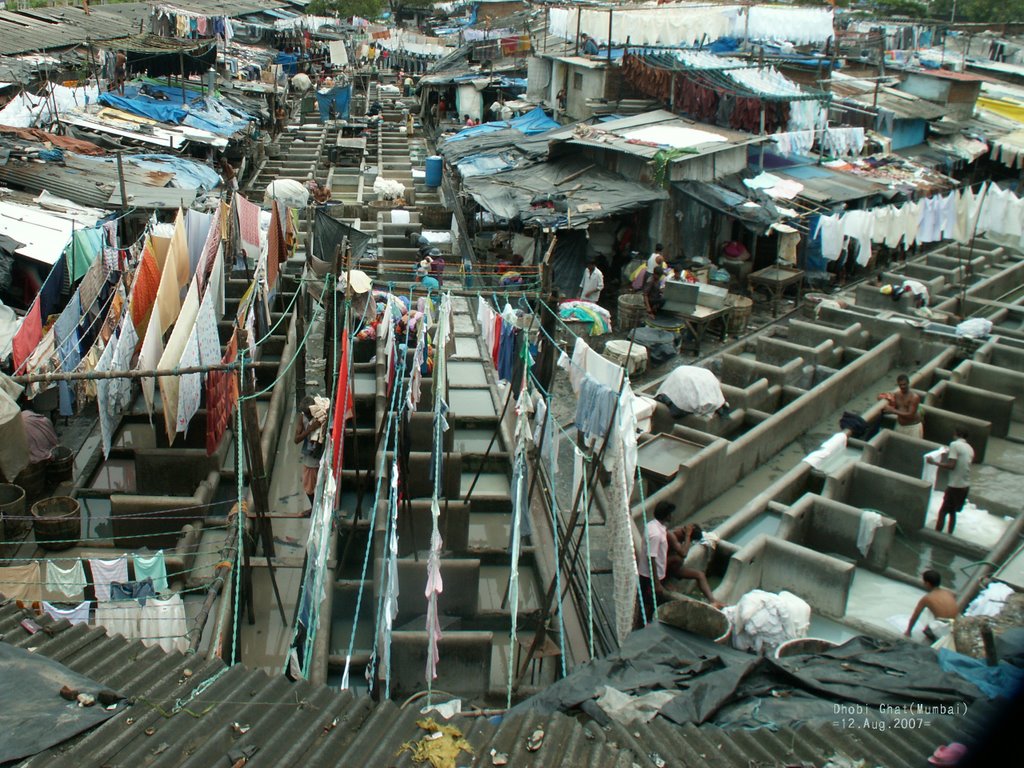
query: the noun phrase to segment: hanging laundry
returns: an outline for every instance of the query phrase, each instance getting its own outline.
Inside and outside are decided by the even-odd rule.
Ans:
[[[76,290],[63,311],[54,324],[54,331],[57,341],[57,352],[61,370],[66,372],[75,370],[78,366],[80,359],[78,325],[81,315],[80,293]],[[71,416],[74,412],[73,390],[69,382],[63,380],[59,385],[60,391],[59,410],[61,416]]]
[[[195,274],[200,263],[212,226],[214,214],[202,212],[194,209],[189,209],[186,214],[184,223],[189,261],[189,274]]]
[[[188,284],[191,276],[189,251],[184,212],[179,208],[175,219],[173,232],[168,251],[168,260],[174,262],[178,286],[179,290]]]
[[[109,457],[114,430],[118,423],[119,413],[115,411],[110,391],[112,379],[101,378],[96,380],[97,402],[101,435],[101,441],[104,458]],[[95,369],[98,374],[112,370],[112,363],[116,346],[116,341],[106,344]]]
[[[207,366],[215,365],[220,362],[222,355],[213,295],[207,291],[200,304],[195,327],[193,332],[197,338],[200,365]]]
[[[46,601],[42,601],[42,610],[55,621],[68,620],[72,625],[79,624],[88,624],[89,620],[91,601],[86,600],[81,602],[73,608],[67,609],[59,608]]]
[[[140,606],[145,606],[147,599],[157,595],[151,578],[140,579],[125,583],[112,581],[109,586],[111,602],[137,601]]]
[[[828,261],[836,261],[842,252],[845,239],[840,215],[831,216],[819,216],[816,236],[820,237],[822,257]]]
[[[116,341],[116,345],[111,362],[111,369],[118,371],[127,371],[131,369],[131,363],[139,341],[131,317],[126,313]],[[132,378],[118,378],[110,380],[108,395],[111,401],[110,405],[113,413],[121,414],[131,406]]]
[[[42,338],[42,322],[40,300],[36,298],[18,328],[12,339],[12,352],[15,373],[21,372],[26,362]]]
[[[114,581],[123,583],[128,581],[127,555],[122,555],[113,559],[89,559],[89,563],[96,600],[100,602],[105,602],[111,599],[109,584]]]
[[[47,560],[46,589],[52,599],[59,602],[82,600],[84,595],[84,590],[87,585],[83,564],[79,558],[68,568],[62,568],[56,560]]]
[[[865,144],[865,132],[863,127],[848,127],[846,128],[827,128],[823,131],[822,142],[822,149],[827,153],[838,157],[849,156],[859,156]]]
[[[157,367],[161,370],[170,370],[181,367],[181,361],[192,334],[199,308],[197,281],[193,280]],[[173,444],[177,432],[179,391],[179,376],[161,376],[158,383],[160,390],[165,423],[165,430],[169,444]],[[194,349],[198,354],[198,346]]]
[[[41,581],[40,565],[37,560],[23,565],[0,567],[0,593],[9,599],[14,599],[29,603],[42,601],[43,597],[43,585]]]
[[[206,236],[200,247],[195,271],[199,279],[200,289],[204,291],[215,259],[222,247],[221,228],[220,224],[222,213],[222,208],[218,207],[208,223]],[[219,315],[223,314],[222,310]]]
[[[207,455],[212,455],[217,449],[229,423],[238,398],[237,377],[233,371],[212,371],[207,374],[207,440],[206,445]],[[234,363],[237,357],[238,334],[236,329],[229,341],[226,352],[221,362],[225,364]]]
[[[97,602],[93,618],[94,625],[105,627],[109,636],[120,635],[127,639],[131,640],[140,638],[139,623],[142,607],[137,600],[125,600],[121,601]]]
[[[158,313],[154,312],[151,315],[142,346],[136,368],[143,371],[156,370],[164,351],[164,347],[162,338],[161,323]],[[140,382],[147,408],[147,412],[152,415],[153,410],[156,381],[155,377],[143,377]]]
[[[168,586],[164,550],[159,550],[151,556],[133,554],[133,561],[135,582],[151,580],[152,586],[156,593],[167,592]]]
[[[344,446],[342,440],[346,422],[353,417],[353,396],[352,389],[349,383],[349,345],[348,334],[343,334],[341,341],[341,348],[339,366],[336,378],[337,383],[334,401],[334,407],[333,422],[331,431],[333,447],[332,452],[334,464],[333,475],[337,484],[343,464],[343,450]]]
[[[156,308],[155,312],[159,317],[161,334],[165,333],[175,322],[181,308],[180,295],[175,264],[173,259],[168,258],[164,264],[156,297]]]
[[[437,679],[437,665],[439,661],[439,653],[438,644],[443,637],[438,612],[438,599],[443,591],[443,582],[440,570],[440,555],[442,543],[438,525],[440,511],[437,500],[433,498],[431,506],[432,516],[434,520],[427,566],[427,579],[424,593],[427,600],[426,630],[428,642],[428,648],[425,675],[426,680],[431,681]]]
[[[241,245],[245,257],[248,262],[254,264],[260,259],[260,249],[259,206],[249,201],[240,194],[236,194],[234,198],[236,207]]]
[[[843,235],[858,244],[858,250],[855,263],[865,267],[871,260],[871,244],[873,217],[869,211],[861,210],[847,211],[841,218]]]
[[[188,630],[184,606],[180,595],[174,594],[165,599],[157,598],[147,600],[139,615],[139,636],[145,646],[159,645],[165,652],[178,651],[183,653],[188,650]]]
[[[150,315],[155,304],[161,276],[157,263],[152,251],[152,247],[147,237],[134,279],[130,304],[131,316],[138,334],[144,333],[148,324]]]
[[[75,229],[70,241],[65,249],[64,254],[67,264],[69,282],[72,284],[88,273],[99,259],[103,246],[102,228],[83,228]]]
[[[178,377],[178,395],[175,428],[178,432],[187,432],[188,426],[201,405],[202,373],[183,373]],[[200,365],[200,357],[198,339],[198,334],[194,331],[188,340],[178,364],[180,368],[196,367]]]

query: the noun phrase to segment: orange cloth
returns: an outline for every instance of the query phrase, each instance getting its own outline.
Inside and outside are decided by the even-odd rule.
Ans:
[[[144,336],[151,312],[155,303],[161,278],[160,270],[152,250],[151,244],[148,240],[144,247],[139,266],[136,272],[131,303],[131,308],[132,321],[140,338]]]

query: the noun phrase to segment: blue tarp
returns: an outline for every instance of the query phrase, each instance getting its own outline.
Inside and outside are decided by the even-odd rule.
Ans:
[[[541,133],[560,127],[559,123],[550,118],[542,108],[538,107],[533,110],[509,121],[500,121],[484,123],[476,126],[465,128],[446,140],[450,142],[495,131],[509,129],[515,129],[526,135],[533,135]]]
[[[151,99],[123,97],[112,93],[102,93],[98,99],[99,103],[127,112],[152,119],[160,122],[178,124],[185,120],[188,112],[179,105],[166,104]]]
[[[293,75],[297,73],[297,64],[298,58],[295,54],[279,53],[276,58],[275,63],[280,64],[288,75]]]
[[[181,188],[202,188],[210,191],[220,184],[220,175],[209,166],[203,163],[182,157],[164,154],[139,154],[124,156],[126,160],[133,162],[145,169],[171,172],[175,174],[174,186]]]
[[[319,110],[321,121],[326,121],[331,119],[330,111],[333,104],[336,118],[349,119],[352,88],[351,84],[346,86],[336,86],[328,91],[322,92],[318,90],[315,94]]]
[[[126,96],[107,93],[100,95],[100,103],[161,122],[173,124],[182,124],[226,137],[246,128],[251,117],[219,104],[215,99],[211,102],[201,95],[186,91],[186,98],[189,102],[187,109],[181,105],[181,89],[147,84],[147,90],[165,94],[169,100],[160,100],[139,92],[138,88],[126,89]]]
[[[943,671],[954,673],[978,687],[989,699],[1000,698],[1012,699],[1021,689],[1024,684],[1024,670],[1003,661],[994,666],[988,666],[985,661],[957,653],[944,648],[939,650],[938,657],[939,664]]]

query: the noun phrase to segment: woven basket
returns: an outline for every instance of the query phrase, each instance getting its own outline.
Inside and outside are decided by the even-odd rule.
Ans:
[[[39,546],[45,549],[57,551],[68,549],[76,545],[79,541],[81,528],[79,503],[76,499],[69,497],[52,497],[40,501],[34,504],[31,509],[36,540]]]

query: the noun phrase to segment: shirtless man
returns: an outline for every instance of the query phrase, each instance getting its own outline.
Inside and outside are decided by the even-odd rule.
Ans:
[[[892,396],[892,404],[885,406],[882,412],[895,414],[898,422],[895,431],[904,434],[918,438],[923,438],[923,422],[919,412],[920,396],[911,390],[908,375],[900,374],[897,378],[897,389]]]
[[[666,576],[678,580],[691,579],[696,581],[702,593],[714,607],[721,608],[723,604],[716,600],[710,587],[705,572],[685,567],[684,563],[691,545],[695,541],[699,542],[703,535],[701,527],[694,523],[689,523],[681,527],[667,531],[668,549]]]
[[[959,611],[955,596],[950,590],[941,588],[941,576],[934,570],[927,570],[922,575],[922,580],[927,592],[919,601],[911,617],[905,633],[905,637],[910,637],[913,628],[923,610],[927,608],[935,619],[943,619],[950,620],[958,617]],[[932,642],[938,639],[931,627],[926,625],[923,631],[925,636]]]

